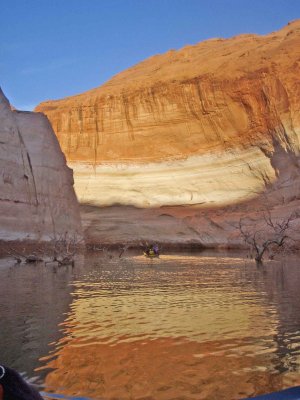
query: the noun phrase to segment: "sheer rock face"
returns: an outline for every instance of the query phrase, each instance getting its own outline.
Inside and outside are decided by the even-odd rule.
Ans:
[[[67,233],[81,235],[81,224],[78,203],[73,187],[73,179],[72,170],[66,166],[66,161],[55,135],[45,115],[29,112],[13,111],[0,88],[0,223],[0,240],[48,240],[56,234]]]
[[[266,36],[242,35],[228,39],[213,39],[175,51],[153,57],[119,74],[104,85],[88,92],[61,100],[43,102],[36,109],[45,113],[51,122],[69,163],[74,169],[76,191],[81,202],[94,205],[111,205],[117,203],[140,207],[191,206],[206,210],[219,208],[228,211],[228,206],[245,204],[257,200],[259,194],[274,191],[282,197],[283,190],[286,198],[299,196],[300,102],[300,21],[294,21],[279,31]]]

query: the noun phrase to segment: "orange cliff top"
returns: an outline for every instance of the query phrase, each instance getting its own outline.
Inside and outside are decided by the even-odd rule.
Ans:
[[[279,67],[283,70],[290,69],[296,62],[300,67],[300,19],[291,22],[280,30],[264,36],[253,34],[243,34],[226,39],[216,38],[207,40],[194,45],[188,45],[177,51],[171,50],[163,54],[159,54],[151,57],[118,74],[101,86],[78,95],[68,97],[58,100],[51,100],[43,102],[36,107],[35,111],[49,111],[58,108],[68,107],[71,102],[74,106],[88,102],[95,97],[106,96],[131,92],[152,87],[164,82],[179,82],[201,77],[202,78],[213,75],[214,79],[231,80],[255,73],[267,69]]]

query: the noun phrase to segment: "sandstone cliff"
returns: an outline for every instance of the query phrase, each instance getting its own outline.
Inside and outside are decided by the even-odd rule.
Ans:
[[[76,190],[81,202],[94,206],[120,204],[137,206],[141,208],[175,206],[193,207],[193,214],[224,211],[228,221],[232,215],[230,207],[239,205],[241,216],[247,207],[251,209],[263,205],[266,193],[272,193],[272,197],[282,209],[278,214],[283,213],[290,199],[299,200],[300,72],[300,20],[291,23],[281,30],[265,36],[251,35],[242,35],[228,39],[213,39],[175,51],[153,57],[119,74],[104,85],[88,92],[61,100],[44,102],[36,108],[45,113],[50,120],[70,164],[74,169]],[[190,240],[193,236],[186,225],[186,215],[178,220],[179,210],[174,208],[162,225],[171,227],[170,218],[180,224],[176,229],[178,239],[183,231],[184,240]],[[222,234],[211,231],[217,226],[209,222],[207,241],[228,242],[228,231],[226,227],[220,228]],[[91,214],[85,214],[85,223],[91,228]],[[94,232],[98,238],[102,223],[97,222]],[[153,227],[148,229],[148,234],[153,235]],[[157,215],[152,211],[153,218],[157,221]],[[124,233],[131,231],[127,226]]]
[[[72,171],[66,165],[66,161],[55,135],[45,115],[29,112],[13,111],[0,88],[0,227],[0,240],[50,240],[50,237],[67,231],[71,234],[81,234],[81,226],[78,203],[74,192]]]

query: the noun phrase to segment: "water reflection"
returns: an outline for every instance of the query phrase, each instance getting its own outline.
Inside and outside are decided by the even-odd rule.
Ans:
[[[55,265],[50,265],[46,268],[43,264],[15,264],[12,260],[0,258],[0,363],[6,364],[22,372],[26,372],[29,376],[33,375],[34,368],[38,365],[37,362],[42,355],[49,354],[60,337],[59,324],[64,321],[71,299],[71,288],[69,284],[72,279],[72,270],[65,268],[58,269]],[[79,259],[77,263],[84,261]]]
[[[40,344],[41,336],[31,336],[29,348],[37,345],[38,372],[45,375],[45,390],[59,395],[86,397],[93,399],[163,399],[234,399],[276,390],[300,383],[299,333],[300,329],[300,301],[298,291],[300,280],[300,273],[297,260],[290,260],[288,265],[272,262],[264,267],[257,268],[255,264],[238,257],[210,257],[185,255],[164,256],[159,259],[149,260],[140,256],[130,255],[120,260],[116,255],[111,260],[94,253],[86,257],[85,266],[78,265],[72,270],[65,269],[61,277],[51,279],[45,270],[35,270],[35,277],[24,268],[23,278],[33,282],[29,291],[20,286],[20,274],[12,272],[13,279],[8,273],[4,278],[6,288],[16,282],[14,293],[10,290],[6,294],[12,300],[15,295],[22,297],[25,308],[16,311],[14,316],[8,301],[7,308],[0,311],[5,314],[11,328],[32,308],[32,317],[40,321],[45,310],[49,308],[42,330],[45,336],[44,345]],[[3,335],[10,348],[10,352],[24,356],[24,347],[14,348],[16,340]],[[32,285],[40,286],[37,299],[33,294]],[[51,352],[46,346],[46,339],[53,342]],[[63,320],[58,329],[56,325]],[[51,293],[51,301],[47,300]]]
[[[268,297],[269,304],[274,306],[278,315],[278,322],[276,332],[274,339],[277,345],[276,353],[278,357],[278,361],[275,368],[281,373],[290,371],[299,372],[300,366],[300,294],[299,290],[300,286],[299,261],[295,259],[291,262],[283,262],[275,268],[262,267],[262,281]]]

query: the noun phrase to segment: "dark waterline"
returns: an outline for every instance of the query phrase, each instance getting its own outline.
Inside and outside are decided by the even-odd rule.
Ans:
[[[93,399],[167,399],[236,399],[300,384],[300,265],[297,259],[270,262],[261,268],[237,255],[224,256],[219,253],[187,253],[164,255],[159,259],[149,260],[139,255],[128,253],[120,260],[116,254],[91,253],[78,258],[75,268],[37,265],[14,265],[11,260],[0,259],[1,326],[0,331],[0,363],[12,366],[31,378],[37,375],[46,392],[71,397],[85,397]]]

